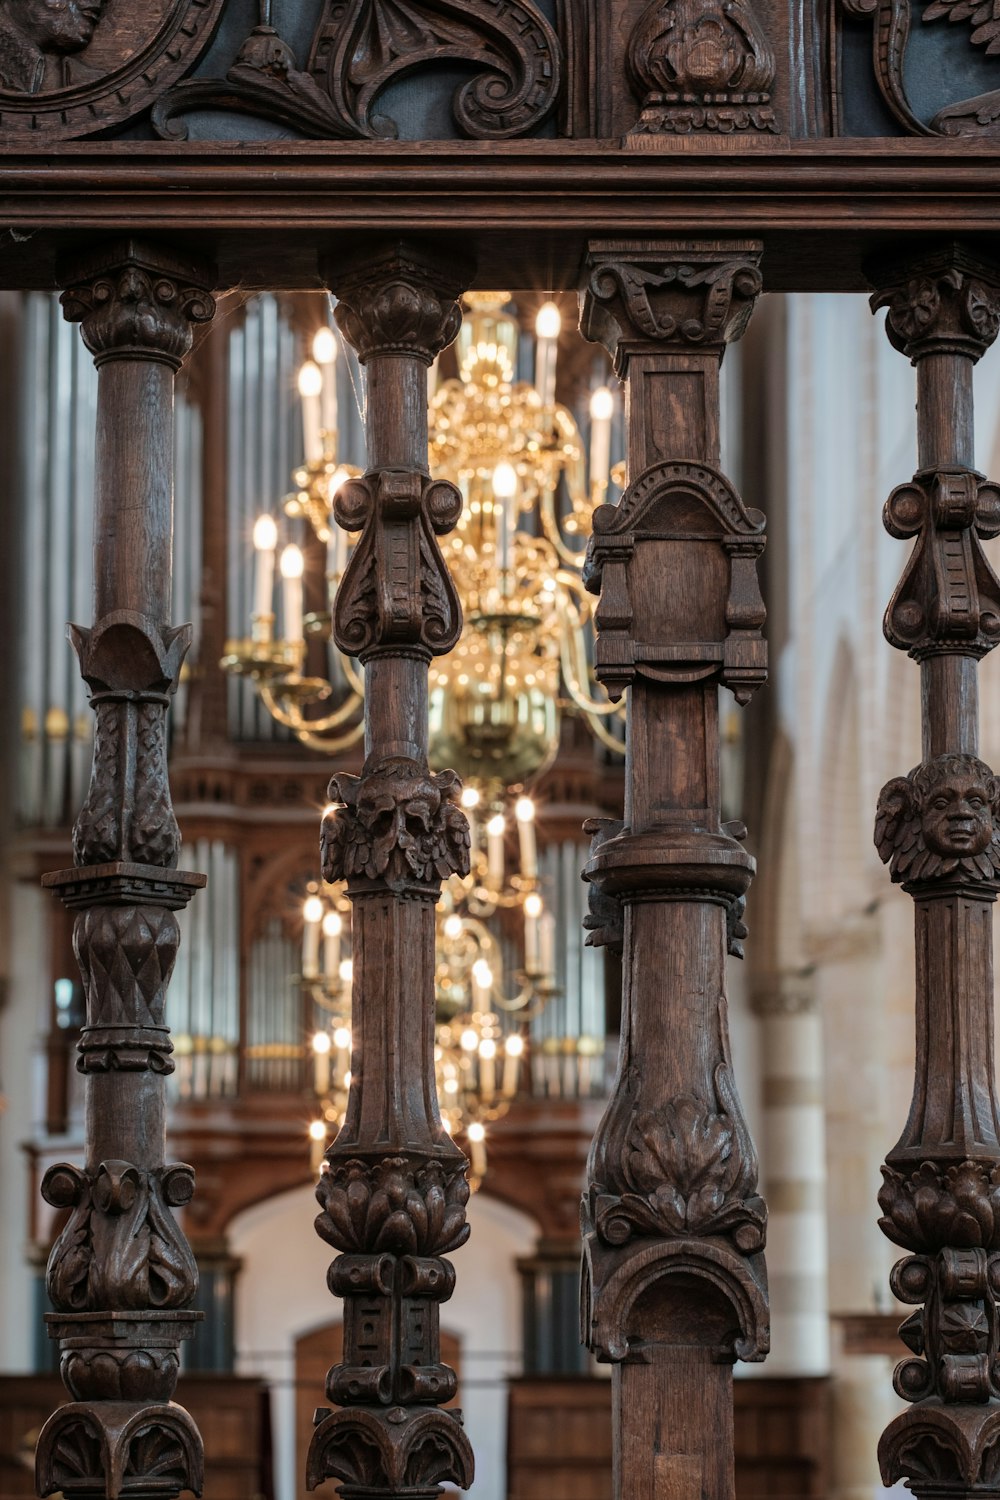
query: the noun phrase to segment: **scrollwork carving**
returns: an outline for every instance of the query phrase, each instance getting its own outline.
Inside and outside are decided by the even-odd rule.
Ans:
[[[322,866],[325,880],[380,880],[390,884],[435,884],[453,873],[468,874],[470,841],[468,821],[459,804],[461,782],[452,770],[434,774],[418,762],[402,757],[390,757],[366,769],[360,778],[341,774],[331,779],[329,792],[335,807],[324,816],[321,831]]]
[[[123,247],[118,245],[82,265],[77,264],[72,281],[60,297],[66,319],[80,323],[84,340],[97,365],[114,358],[158,358],[177,370],[192,346],[194,325],[212,320],[216,303],[206,287],[193,279],[191,267],[135,242]]]
[[[889,864],[892,881],[905,884],[946,879],[993,884],[1000,875],[1000,783],[986,764],[971,755],[942,755],[913,769],[906,777],[893,778],[880,792],[875,829],[875,845],[882,861]]]
[[[630,134],[636,136],[691,133],[701,131],[721,133],[778,132],[781,124],[770,100],[775,76],[775,56],[750,0],[653,0],[636,24],[628,43],[627,64],[633,88],[643,103],[642,115]]]
[[[618,341],[639,338],[677,342],[687,346],[723,344],[737,340],[745,330],[762,285],[757,248],[735,242],[726,253],[700,251],[695,245],[687,254],[682,246],[669,256],[625,254],[625,247],[613,243],[593,247],[583,330],[585,336],[605,344],[613,352]]]
[[[886,332],[894,347],[914,361],[931,352],[957,352],[975,360],[994,342],[1000,329],[1000,290],[996,283],[996,271],[965,252],[953,249],[926,257],[922,262],[909,264],[904,275],[894,276],[891,269],[872,268],[872,278],[879,288],[870,298],[872,310],[887,309]]]
[[[104,1161],[93,1177],[66,1163],[50,1168],[42,1182],[42,1194],[53,1207],[73,1209],[51,1253],[45,1283],[54,1308],[67,1313],[116,1310],[174,1310],[186,1307],[198,1289],[198,1274],[195,1259],[169,1208],[190,1202],[195,1178],[191,1167],[176,1165],[145,1172],[125,1161]]]

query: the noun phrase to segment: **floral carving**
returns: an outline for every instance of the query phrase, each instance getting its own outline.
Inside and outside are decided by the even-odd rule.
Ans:
[[[892,881],[904,883],[959,877],[979,884],[995,882],[1000,872],[1000,783],[985,763],[972,756],[944,755],[916,767],[905,777],[892,778],[880,792],[875,829],[875,844],[882,861],[890,864]]]
[[[93,1178],[66,1163],[50,1168],[42,1182],[42,1194],[53,1207],[73,1209],[52,1251],[45,1283],[54,1308],[66,1312],[160,1309],[167,1310],[185,1308],[197,1291],[198,1275],[194,1256],[169,1208],[189,1202],[193,1192],[193,1171],[182,1164],[145,1173],[126,1161],[104,1161]]]
[[[431,275],[416,261],[404,253],[395,255],[385,264],[385,275],[378,276],[370,264],[338,277],[335,318],[345,337],[357,351],[362,364],[381,354],[411,355],[429,365],[456,338],[461,324],[461,311],[457,299],[460,289],[453,280]]]
[[[457,1170],[433,1161],[418,1167],[397,1156],[372,1164],[358,1160],[332,1164],[322,1175],[315,1193],[324,1211],[316,1219],[316,1231],[330,1244],[346,1252],[387,1253],[406,1255],[437,1256],[459,1248],[470,1236],[464,1210],[470,1196],[463,1163]]]
[[[1000,1249],[1000,1164],[968,1160],[949,1166],[925,1162],[909,1173],[883,1165],[883,1185],[877,1198],[883,1214],[878,1223],[888,1238],[907,1249],[930,1252],[946,1247]]]
[[[721,133],[780,131],[780,123],[770,100],[775,74],[775,56],[749,0],[653,0],[633,29],[626,59],[634,90],[643,102],[642,114],[631,135],[685,134],[703,130]]]
[[[126,1495],[150,1493],[172,1497],[184,1490],[202,1493],[204,1466],[200,1438],[190,1416],[178,1405],[137,1406],[131,1403],[79,1402],[63,1406],[48,1420],[39,1437],[36,1461],[36,1482],[38,1494],[44,1497],[58,1491],[73,1495],[99,1495],[109,1500],[121,1500]]]
[[[433,885],[453,874],[468,874],[470,841],[468,821],[459,804],[461,784],[454,771],[432,773],[418,762],[404,757],[390,757],[367,769],[360,778],[341,774],[332,778],[328,795],[337,805],[324,816],[320,835],[323,874],[327,881],[361,879]]]
[[[730,1234],[739,1249],[748,1254],[763,1248],[767,1209],[757,1193],[757,1162],[752,1142],[744,1122],[728,1065],[720,1062],[714,1073],[717,1100],[709,1104],[694,1095],[681,1096],[633,1119],[626,1136],[622,1164],[623,1177],[629,1189],[621,1195],[597,1198],[596,1229],[609,1244],[623,1244],[636,1232],[670,1237],[694,1235]]]
[[[943,254],[930,256],[898,273],[891,267],[873,267],[869,278],[878,288],[871,298],[872,310],[887,308],[886,330],[892,345],[914,361],[931,352],[951,349],[978,360],[1000,333],[1000,289],[995,268],[965,253],[949,251]]]
[[[473,1457],[458,1412],[424,1408],[410,1409],[397,1405],[380,1411],[355,1408],[325,1413],[311,1440],[305,1482],[310,1490],[327,1479],[339,1479],[345,1487],[369,1493],[406,1494],[416,1500],[431,1500],[441,1493],[440,1484],[449,1482],[465,1490],[472,1483]]]

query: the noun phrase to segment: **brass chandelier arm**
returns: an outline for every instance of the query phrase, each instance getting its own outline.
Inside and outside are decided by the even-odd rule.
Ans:
[[[323,735],[322,748],[335,749],[334,741],[325,737],[327,731],[336,729],[347,721],[355,714],[363,711],[363,702],[355,696],[347,698],[337,709],[320,718],[308,721],[299,711],[286,709],[280,703],[281,690],[279,678],[276,692],[272,684],[263,679],[258,685],[258,691],[268,711],[276,721],[289,728],[298,735],[304,728],[314,735]],[[352,738],[344,742],[352,744],[357,737],[355,732],[356,726],[352,726]]]
[[[582,570],[585,559],[585,552],[574,553],[566,544],[561,533],[555,511],[555,489],[547,487],[539,491],[540,502],[539,513],[545,537],[556,551],[561,562],[571,569]]]

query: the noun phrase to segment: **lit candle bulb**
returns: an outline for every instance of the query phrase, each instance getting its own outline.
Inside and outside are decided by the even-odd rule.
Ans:
[[[336,1076],[341,1079],[349,1072],[352,1037],[350,1029],[345,1026],[340,1026],[333,1032],[333,1043],[337,1050],[336,1069]]]
[[[526,897],[524,904],[525,930],[525,968],[527,973],[534,974],[538,973],[540,955],[539,942],[539,920],[542,914],[543,904],[540,896],[533,892]]]
[[[591,428],[590,455],[590,477],[592,493],[603,495],[608,485],[610,462],[611,423],[614,406],[614,399],[609,387],[600,387],[592,393],[590,404]]]
[[[489,1011],[493,977],[492,971],[486,959],[479,959],[472,966],[473,1002],[477,1010]],[[461,1044],[464,1050],[474,1050],[478,1045],[478,1038],[474,1030],[470,1029],[462,1035]],[[466,1040],[470,1034],[473,1039],[473,1048],[466,1047]]]
[[[480,1180],[485,1173],[486,1167],[485,1136],[485,1128],[480,1122],[474,1121],[468,1127],[466,1134],[470,1150],[470,1164],[473,1177]]]
[[[308,978],[314,977],[318,974],[319,964],[319,945],[321,924],[323,916],[323,903],[318,896],[312,895],[305,900],[303,911],[305,925],[303,944],[303,975]]]
[[[277,528],[274,520],[269,514],[262,514],[256,520],[253,530],[253,543],[255,551],[254,572],[254,614],[258,616],[270,616],[273,611],[273,592]]]
[[[540,956],[541,970],[544,976],[551,979],[555,977],[555,918],[551,912],[545,912],[541,918],[540,927]]]
[[[311,1144],[311,1166],[314,1173],[319,1171],[323,1161],[327,1131],[325,1121],[317,1119],[310,1123],[308,1132]]]
[[[486,1038],[481,1043],[479,1049],[480,1073],[480,1091],[484,1102],[491,1102],[495,1092],[495,1062],[497,1049],[495,1041],[490,1038]]]
[[[555,302],[547,302],[540,308],[536,318],[535,328],[537,341],[536,348],[536,389],[544,407],[551,407],[555,405],[557,348],[559,334],[561,330],[561,315]]]
[[[280,568],[283,582],[284,636],[287,642],[294,645],[303,642],[303,585],[304,559],[301,548],[291,543],[282,550]]]
[[[520,1062],[524,1048],[524,1039],[519,1033],[512,1033],[505,1039],[504,1050],[505,1056],[502,1083],[502,1090],[504,1095],[509,1098],[513,1098],[517,1094]]]
[[[327,979],[337,978],[340,956],[340,941],[343,925],[341,915],[335,911],[328,911],[322,921],[324,965],[324,974]]]
[[[324,1095],[329,1091],[330,1073],[330,1062],[331,1040],[329,1033],[325,1031],[317,1031],[312,1038],[312,1047],[314,1055],[314,1084],[315,1092],[319,1095]]]
[[[313,360],[321,372],[321,386],[320,393],[322,429],[327,438],[326,449],[333,454],[335,450],[334,439],[337,431],[338,415],[336,376],[337,342],[333,332],[328,326],[321,326],[315,334],[312,345]]]
[[[502,574],[502,590],[504,594],[510,594],[512,583],[511,573],[514,563],[514,535],[516,524],[518,478],[516,470],[510,463],[502,462],[496,466],[492,477],[493,505],[497,562]]]
[[[521,875],[527,879],[534,879],[537,875],[537,858],[535,828],[535,805],[530,797],[520,797],[515,806],[515,814],[518,828]]]
[[[323,456],[321,394],[323,383],[323,375],[318,365],[312,360],[307,360],[300,369],[298,379],[298,389],[301,401],[305,460],[309,464],[322,462]]]
[[[502,886],[504,875],[504,844],[506,824],[502,813],[496,813],[487,824],[487,839],[488,875],[492,884],[497,887]]]

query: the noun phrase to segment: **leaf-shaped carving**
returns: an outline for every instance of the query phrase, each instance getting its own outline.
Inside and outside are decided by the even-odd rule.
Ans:
[[[501,139],[528,134],[546,119],[554,105],[560,88],[561,64],[559,40],[533,0],[348,0],[326,0],[308,68],[332,99],[336,113],[362,136],[396,135],[395,122],[375,114],[378,97],[393,80],[424,65],[458,63],[475,66],[477,75],[458,89],[452,105],[458,129],[470,137]]]
[[[987,53],[992,55],[1000,53],[1000,0],[953,0],[933,0],[923,11],[923,22],[930,22],[942,17],[953,23],[968,22],[972,28],[970,40],[975,45],[984,47]]]
[[[322,866],[326,880],[361,878],[399,883],[432,882],[468,872],[470,841],[468,821],[459,804],[461,784],[454,771],[435,773],[406,757],[391,757],[371,767],[361,778],[342,775],[332,778],[328,792],[335,807],[324,816],[321,828]]]
[[[470,1236],[464,1210],[470,1194],[463,1166],[446,1170],[434,1161],[418,1169],[401,1158],[393,1156],[373,1165],[357,1160],[332,1166],[320,1179],[315,1193],[323,1211],[316,1219],[316,1231],[330,1244],[346,1252],[389,1253],[432,1256],[459,1248]]]

